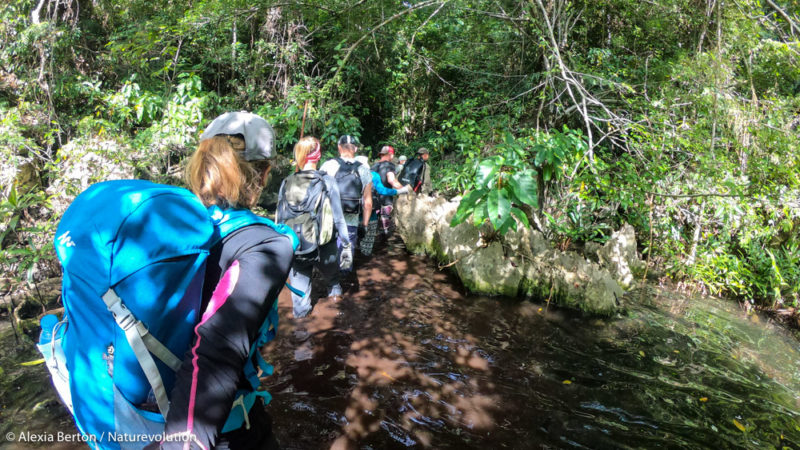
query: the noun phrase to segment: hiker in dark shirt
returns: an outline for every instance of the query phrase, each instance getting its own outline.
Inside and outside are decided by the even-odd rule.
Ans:
[[[234,231],[213,248],[208,259],[203,295],[203,317],[196,327],[191,351],[184,358],[171,393],[163,440],[147,447],[175,449],[257,449],[278,448],[277,442],[272,432],[271,421],[262,402],[258,398],[247,416],[248,425],[225,433],[221,432],[232,410],[238,389],[249,389],[249,384],[243,373],[248,354],[276,301],[289,273],[293,258],[291,239],[266,225],[256,224]],[[251,208],[256,202],[269,174],[269,162],[249,145],[246,150],[242,136],[216,135],[201,141],[199,148],[190,158],[186,171],[189,186],[206,206],[216,205],[222,208]]]
[[[371,171],[379,174],[381,181],[384,186],[396,189],[402,189],[403,185],[397,180],[396,167],[392,161],[395,152],[392,146],[383,146],[379,154],[381,159],[371,167]],[[377,201],[373,201],[373,207],[377,212],[382,230],[385,235],[389,235],[392,229],[391,215],[393,208],[393,196],[377,195]]]

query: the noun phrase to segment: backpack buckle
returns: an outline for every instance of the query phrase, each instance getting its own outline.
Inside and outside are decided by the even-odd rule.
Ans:
[[[119,296],[110,288],[102,297],[108,309],[111,313],[117,323],[122,329],[126,331],[135,326],[137,322],[136,319],[130,311],[124,304]]]

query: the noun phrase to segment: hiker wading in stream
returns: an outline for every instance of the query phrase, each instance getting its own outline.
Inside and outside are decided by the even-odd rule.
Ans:
[[[380,160],[372,166],[371,171],[379,174],[382,184],[387,187],[391,187],[395,189],[402,189],[403,185],[398,180],[396,174],[396,167],[392,160],[395,154],[393,147],[387,145],[382,147],[380,154]],[[376,199],[374,199],[374,207],[378,212],[379,221],[384,235],[388,236],[393,228],[392,224],[391,215],[393,208],[393,197],[378,194]]]
[[[340,269],[350,269],[353,261],[353,248],[348,237],[348,230],[342,210],[339,189],[335,179],[326,173],[316,169],[321,156],[321,149],[319,139],[312,137],[304,137],[294,147],[294,156],[296,164],[296,172],[288,176],[282,183],[278,197],[277,222],[286,224],[294,230],[300,240],[300,246],[290,272],[289,283],[293,304],[293,313],[295,318],[305,317],[311,310],[311,280],[313,269],[317,268],[327,284],[327,296],[335,299],[343,294],[340,282]],[[337,235],[342,244],[342,251],[337,255]]]
[[[358,233],[362,235],[359,241],[360,250],[363,255],[368,256],[372,254],[378,227],[378,212],[374,207],[366,230],[360,227]],[[383,185],[381,181],[380,176],[377,172],[371,171],[373,186],[373,195],[392,196],[407,194],[410,190],[410,186],[405,186],[399,189],[389,188]],[[368,167],[368,161],[367,156],[356,156],[357,161]]]
[[[359,223],[365,227],[368,225],[370,212],[373,206],[372,191],[372,179],[369,168],[355,160],[355,155],[360,142],[352,135],[345,135],[340,137],[338,144],[339,157],[327,161],[319,168],[336,179],[339,190],[344,218],[347,225],[349,241],[345,241],[344,236],[339,236],[337,242],[341,253],[345,243],[349,242],[354,249],[358,244],[358,237]],[[352,267],[346,269],[342,268],[343,272],[350,272]]]
[[[248,426],[226,433],[222,432],[238,390],[249,387],[242,368],[265,320],[277,301],[278,294],[284,286],[293,258],[291,241],[268,226],[250,225],[230,234],[212,249],[207,262],[206,281],[203,290],[204,316],[196,328],[192,352],[183,360],[170,396],[170,405],[161,448],[261,449],[278,447],[271,429],[271,420],[259,399],[249,412]],[[232,126],[242,122],[237,116],[222,116],[210,125],[196,152],[190,157],[185,174],[191,189],[207,207],[247,209],[255,205],[266,182],[270,165],[266,159],[269,155],[251,154],[252,145],[246,146],[240,135],[227,135]],[[227,290],[213,289],[219,285],[227,285]]]

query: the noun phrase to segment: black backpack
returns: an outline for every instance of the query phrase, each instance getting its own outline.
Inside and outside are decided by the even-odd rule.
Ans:
[[[392,188],[388,181],[388,173],[396,173],[396,165],[389,161],[382,161],[372,165],[371,171],[378,173],[382,184],[387,188]],[[373,185],[373,204],[383,206],[392,204],[392,197],[383,196],[377,193],[377,191]],[[375,203],[376,199],[378,203]]]
[[[411,185],[414,191],[417,192],[422,182],[422,176],[424,165],[424,161],[419,158],[414,158],[406,163],[398,179],[401,184],[406,185]]]
[[[335,175],[336,180],[339,188],[342,207],[344,213],[356,214],[360,212],[363,185],[357,169],[361,164],[357,161],[349,163],[340,158],[335,158],[339,164],[339,168]]]
[[[277,213],[277,222],[285,224],[292,228],[301,243],[295,253],[299,257],[314,258],[318,247],[331,241],[334,234],[334,223],[330,197],[321,173],[317,171],[302,171],[290,175],[283,182],[280,188]]]

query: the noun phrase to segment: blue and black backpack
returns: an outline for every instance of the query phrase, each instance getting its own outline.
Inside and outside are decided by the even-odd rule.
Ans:
[[[174,384],[176,371],[191,344],[193,329],[200,319],[206,260],[212,247],[233,231],[249,225],[264,224],[290,236],[296,249],[297,239],[291,231],[247,210],[221,210],[215,207],[207,208],[189,190],[138,180],[123,180],[95,184],[78,196],[63,215],[56,232],[55,249],[63,270],[62,295],[64,314],[61,322],[54,316],[44,316],[39,346],[59,395],[70,410],[80,431],[91,446],[97,448],[142,448],[143,442],[119,442],[112,437],[123,435],[157,435],[162,432],[169,405],[167,396]],[[250,352],[244,371],[253,389],[239,394],[222,432],[234,430],[247,423],[247,413],[259,395],[267,402],[271,399],[266,391],[259,391],[258,370],[271,375],[272,369],[261,357],[259,347],[273,338],[278,324],[276,301]],[[142,405],[157,405],[158,413]]]

